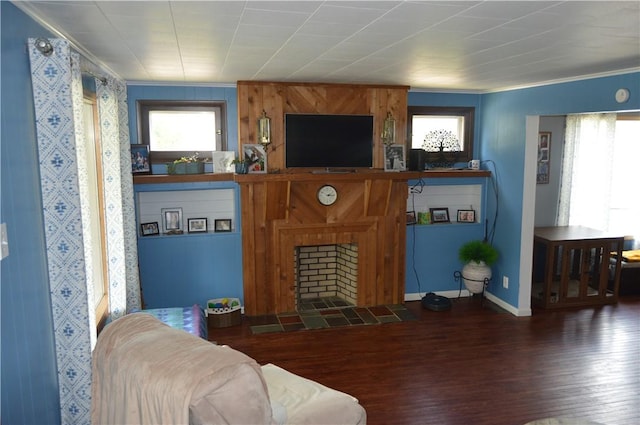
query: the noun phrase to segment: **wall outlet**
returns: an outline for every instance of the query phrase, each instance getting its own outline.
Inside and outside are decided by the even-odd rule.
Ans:
[[[503,288],[508,289],[509,282],[509,278],[507,276],[503,276],[503,281],[502,279],[503,284]]]
[[[0,223],[0,259],[2,259],[8,256],[9,254],[9,248],[7,232],[6,223],[2,223],[1,225]]]

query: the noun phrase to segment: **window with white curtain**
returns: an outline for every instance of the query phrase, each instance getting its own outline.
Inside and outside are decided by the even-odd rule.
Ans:
[[[640,166],[640,116],[626,116],[620,115],[616,121],[613,158],[614,165],[611,182],[611,196],[609,208],[609,231],[631,236],[640,244],[640,190],[637,185]]]
[[[640,158],[640,113],[627,114],[587,114],[567,116],[567,123],[557,225],[579,225],[616,233],[636,239],[636,244],[640,243],[640,198],[637,187],[638,165]]]

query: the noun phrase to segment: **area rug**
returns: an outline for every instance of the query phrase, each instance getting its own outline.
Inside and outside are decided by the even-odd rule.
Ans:
[[[350,307],[337,309],[327,309],[288,313],[260,317],[251,319],[252,324],[250,327],[253,334],[257,334],[331,328],[337,327],[371,325],[408,321],[417,319],[414,314],[403,305],[394,304],[370,307]]]

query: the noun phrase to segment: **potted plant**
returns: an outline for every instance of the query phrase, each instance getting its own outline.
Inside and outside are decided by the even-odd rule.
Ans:
[[[496,249],[487,242],[480,240],[472,240],[462,245],[459,250],[459,258],[461,262],[465,264],[462,271],[462,276],[464,284],[469,291],[474,294],[478,294],[484,291],[485,284],[491,279],[492,275],[491,266],[498,260],[498,253]]]
[[[231,163],[235,165],[235,170],[236,174],[246,174],[248,173],[248,169],[252,162],[248,159],[244,159],[239,157],[239,158],[234,159]]]
[[[204,173],[204,163],[209,159],[205,158],[199,158],[199,153],[197,152],[191,156],[187,157],[182,157],[167,164],[167,168],[168,174],[200,174]]]

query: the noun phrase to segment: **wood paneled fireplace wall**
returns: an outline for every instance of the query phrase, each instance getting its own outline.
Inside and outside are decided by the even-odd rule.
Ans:
[[[256,82],[238,82],[239,145],[255,143],[258,118],[264,109],[272,122],[272,143],[268,150],[268,174],[235,175],[235,179],[240,186],[245,314],[253,316],[295,311],[296,300],[294,252],[296,247],[335,244],[354,244],[358,245],[357,306],[366,306],[399,303],[404,301],[407,177],[402,173],[386,173],[377,169],[383,169],[383,146],[379,138],[384,119],[390,111],[396,120],[397,141],[403,144],[405,137],[408,86],[375,86]],[[369,114],[374,115],[374,170],[359,170],[355,173],[325,174],[286,170],[284,166],[284,114],[288,113]],[[321,205],[316,198],[317,190],[327,183],[338,190],[338,202],[328,206]]]

